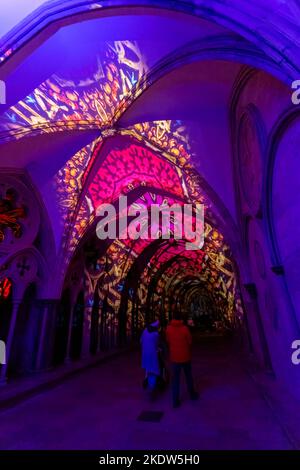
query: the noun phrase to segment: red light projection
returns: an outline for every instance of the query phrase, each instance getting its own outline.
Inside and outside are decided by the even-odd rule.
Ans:
[[[5,300],[8,299],[12,292],[12,282],[9,278],[5,278],[0,281],[0,300],[3,299]]]
[[[175,195],[183,197],[183,190],[179,175],[175,167],[152,152],[144,146],[139,145],[135,143],[131,143],[126,149],[118,150],[114,150],[110,153],[102,164],[89,187],[87,195],[91,202],[94,210],[101,204],[114,201],[118,198],[120,194],[125,194],[139,186],[144,186],[162,189]]]

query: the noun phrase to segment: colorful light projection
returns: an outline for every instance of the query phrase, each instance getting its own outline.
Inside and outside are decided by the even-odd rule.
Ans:
[[[8,278],[3,278],[0,282],[0,301],[2,300],[6,300],[11,297],[12,291],[12,285],[13,287],[12,281]]]
[[[217,230],[213,228],[210,224],[205,223],[205,243],[202,251],[190,252],[185,250],[184,244],[179,244],[176,246],[170,246],[167,250],[163,248],[157,251],[145,269],[139,283],[139,290],[138,294],[140,311],[145,313],[145,303],[148,291],[148,287],[152,280],[161,270],[161,274],[157,280],[157,292],[153,293],[158,312],[160,307],[167,313],[171,307],[168,303],[161,305],[162,298],[169,299],[170,285],[168,279],[175,277],[177,280],[189,276],[198,278],[200,283],[204,285],[208,292],[214,295],[215,300],[220,309],[222,308],[224,316],[228,324],[232,324],[237,319],[242,319],[242,308],[236,282],[236,275],[232,259],[232,255],[229,248],[224,242],[222,234]],[[167,271],[163,271],[162,266],[166,265],[171,259],[175,260]]]
[[[169,302],[170,290],[170,279],[176,278],[177,282],[189,276],[198,278],[199,282],[206,285],[208,291],[214,293],[218,290],[216,302],[219,307],[226,306],[223,310],[224,319],[228,324],[232,324],[237,310],[238,316],[242,314],[239,299],[239,295],[236,289],[235,273],[228,247],[224,244],[222,235],[206,223],[206,241],[203,250],[191,251],[186,250],[184,240],[174,242],[174,240],[164,241],[144,268],[139,265],[145,251],[153,241],[141,239],[114,240],[107,248],[106,252],[93,264],[98,268],[93,270],[86,269],[86,277],[88,297],[87,303],[92,302],[96,290],[101,303],[106,302],[110,309],[106,316],[106,320],[109,324],[117,322],[122,296],[127,295],[127,322],[126,327],[128,334],[131,330],[131,323],[133,316],[133,309],[138,309],[138,329],[144,325],[148,299],[148,291],[153,279],[159,274],[153,293],[152,305],[154,309],[168,312],[172,306]],[[161,205],[167,199],[147,192],[139,201],[144,205],[147,201],[149,205],[154,200]],[[132,267],[136,265],[133,285],[128,291],[124,293],[124,285],[129,286],[127,281],[128,275]],[[167,204],[171,205],[177,200],[169,199]],[[219,256],[211,256],[211,249]],[[171,266],[165,270],[165,268],[171,260]],[[140,203],[136,200],[137,209]]]
[[[140,91],[143,87],[141,81],[146,72],[147,68],[137,43],[128,41],[117,41],[103,45],[103,49],[97,58],[98,67],[92,76],[77,82],[54,75],[44,82],[25,98],[12,107],[0,117],[0,128],[1,138],[6,139],[19,138],[31,133],[46,133],[74,129],[83,129],[92,126],[100,129],[112,127],[113,123],[116,118],[118,106],[122,110],[126,109],[128,97],[134,87]],[[102,140],[99,139],[77,152],[56,175],[54,183],[58,194],[58,202],[63,219],[66,224],[66,228],[73,224],[78,232],[87,224],[88,207],[85,202],[76,212],[80,216],[79,220],[73,220],[74,213],[85,179],[90,169],[89,163],[92,156],[94,147]],[[68,239],[68,234],[63,238]]]
[[[81,192],[99,154],[102,138],[81,150],[61,169],[56,178],[56,185],[61,209],[67,227],[72,227],[71,235],[65,234],[65,246],[68,260],[78,241],[93,221],[96,203],[113,197],[119,192],[125,192],[142,185],[166,186],[177,194],[184,194],[186,198],[195,202],[204,202],[203,191],[190,163],[188,141],[184,133],[184,127],[180,121],[157,121],[137,124],[131,128],[120,132],[134,137],[144,142],[145,154],[152,152],[151,158],[155,165],[146,157],[146,167],[141,158],[138,162],[132,157],[128,158],[127,166],[120,163],[123,156],[119,155],[116,168],[111,167],[117,162],[112,159],[110,167],[104,168],[92,184],[84,201],[77,207]],[[104,55],[98,62],[98,69],[92,78],[79,84],[53,75],[23,100],[19,102],[0,118],[0,130],[8,132],[9,137],[19,137],[33,131],[49,132],[93,124],[101,128],[109,128],[130,103],[132,99],[138,95],[146,84],[142,79],[146,69],[141,53],[135,43],[125,41],[108,44]],[[228,279],[223,280],[231,271],[227,267],[226,256],[218,251],[218,241],[214,240],[207,252],[221,276],[212,276],[207,280],[226,292],[231,289]],[[115,180],[116,169],[118,174],[119,180]],[[111,190],[114,183],[118,186]],[[124,177],[129,171],[130,177]],[[173,166],[166,165],[166,160]],[[154,145],[156,156],[152,150]],[[119,178],[119,172],[124,175]],[[105,189],[101,189],[102,183]]]
[[[186,253],[182,252],[180,255],[180,261],[174,262],[172,270],[170,267],[170,276],[185,277],[188,275],[199,278],[208,291],[217,295],[220,300],[219,304],[226,305],[226,312],[223,312],[229,323],[233,322],[236,315],[241,319],[242,311],[240,304],[240,299],[236,284],[236,276],[229,247],[224,244],[222,235],[208,224],[206,224],[206,233],[205,244],[203,248],[204,257],[199,257],[198,262],[203,263],[199,267],[196,260],[191,259],[199,252],[191,253]],[[153,275],[160,270],[161,261],[158,253],[153,259],[150,265],[150,274]],[[156,300],[160,299],[164,283],[167,287],[167,272],[161,275],[159,291]],[[140,284],[145,286],[144,291],[146,292],[146,287],[150,281],[148,270],[143,273],[143,278]],[[172,258],[171,254],[167,252],[163,255]],[[165,305],[163,309],[167,310],[169,306]]]
[[[97,140],[95,143],[88,145],[75,154],[59,172],[57,173],[55,186],[59,203],[60,211],[64,220],[68,222],[76,207],[79,195],[82,189],[82,180],[85,168],[88,163],[92,150],[97,143]]]
[[[102,151],[102,160],[99,165],[97,154],[102,148],[103,142],[99,142],[89,163],[89,171],[84,174],[84,181],[92,181],[87,191],[87,195],[81,207],[81,213],[77,220],[79,224],[73,232],[73,249],[89,225],[93,221],[97,205],[103,202],[111,202],[121,194],[128,194],[135,189],[154,185],[158,189],[178,193],[177,195],[186,200],[199,201],[203,202],[204,198],[200,183],[187,162],[185,167],[187,172],[182,171],[174,162],[178,158],[160,149],[154,153],[150,145],[139,143],[143,139],[140,135],[138,144],[136,140],[137,136],[136,132],[124,132],[136,138],[129,138],[127,146],[121,145],[122,149],[116,150],[112,145],[111,158],[104,157]],[[109,305],[110,313],[106,315],[106,321],[118,321],[118,310],[122,298],[124,283],[131,266],[147,247],[147,242],[138,242],[135,247],[131,246],[131,242],[120,240],[111,244],[105,255],[98,263],[98,272],[94,275],[87,274],[89,295],[93,297],[96,288],[98,291],[98,297]],[[206,223],[205,264],[206,268],[201,270],[196,258],[189,262],[189,275],[195,274],[195,265],[201,275],[200,280],[207,283],[208,288],[212,291],[217,288],[220,292],[220,296],[227,304],[226,314],[230,322],[233,318],[235,310],[241,315],[241,310],[236,286],[235,275],[230,254],[219,231],[214,229],[212,225]],[[169,179],[168,185],[161,184],[160,174],[154,167],[167,168],[165,176]],[[149,279],[140,281],[141,297],[143,288],[146,293]],[[124,149],[134,149],[130,154],[129,161],[126,153],[123,160]],[[144,323],[144,313],[139,316],[139,325]],[[129,313],[127,329],[131,330]],[[213,219],[211,211],[208,209],[209,220]],[[131,312],[130,298],[128,304],[128,312]],[[98,284],[101,271],[102,279]],[[144,310],[141,301],[141,312]],[[95,170],[97,164],[99,170]],[[157,261],[158,266],[162,263]]]
[[[132,99],[138,95],[146,85],[144,78],[147,67],[137,44],[129,41],[117,41],[105,45],[101,55],[97,59],[98,67],[93,76],[76,83],[58,76],[54,75],[39,86],[29,95],[7,111],[0,119],[0,130],[7,131],[9,138],[18,138],[28,133],[37,132],[50,132],[60,130],[83,127],[89,123],[96,125],[100,128],[110,128],[113,122],[126,108]],[[89,172],[94,148],[100,140],[80,150],[58,173],[55,180],[62,216],[66,223],[66,227],[75,224],[74,233],[75,237],[79,236],[79,232],[88,225],[88,205],[86,200],[81,207],[76,210],[77,220],[72,220],[83,184]],[[187,146],[187,140],[184,134],[184,127],[180,121],[159,121],[155,122],[138,124],[128,132],[159,147],[162,152],[166,151],[167,158],[171,158],[182,166],[187,164],[188,159]],[[65,240],[70,237],[65,233]]]
[[[91,209],[94,213],[96,209],[101,203],[116,201],[120,194],[125,194],[139,186],[144,186],[163,189],[175,195],[183,197],[183,192],[180,177],[175,167],[160,158],[144,146],[132,142],[126,149],[118,150],[113,150],[107,157],[89,185],[86,197],[91,204]]]
[[[68,225],[73,227],[72,232],[69,236],[69,244],[66,248],[67,258],[74,249],[83,233],[93,221],[96,208],[93,204],[93,198],[88,196],[81,202],[81,206],[76,211],[76,206],[80,193],[83,188],[96,161],[99,157],[102,146],[106,139],[118,138],[118,134],[125,138],[133,138],[140,147],[143,143],[144,152],[151,152],[153,156],[155,150],[155,161],[159,157],[161,161],[157,167],[162,167],[163,173],[167,178],[169,171],[165,162],[172,164],[172,171],[176,171],[180,180],[181,191],[187,196],[191,192],[193,201],[204,203],[204,198],[202,189],[194,175],[190,173],[189,155],[186,149],[188,147],[187,140],[183,133],[184,128],[178,120],[173,126],[172,121],[166,121],[166,125],[161,121],[157,122],[145,123],[137,126],[137,129],[123,130],[117,133],[106,132],[91,145],[83,149],[68,161],[55,178],[55,185],[58,194],[59,204],[64,220],[68,221]],[[135,170],[138,174],[137,178],[131,178],[131,184],[124,193],[139,185],[144,185],[149,178],[144,171],[144,178],[138,169],[139,161],[135,163]],[[153,146],[152,142],[144,141],[145,129],[149,128],[161,145],[160,149]],[[112,163],[107,170],[107,176],[114,177]],[[186,182],[182,175],[180,164],[184,166]],[[168,144],[173,149],[170,155],[165,149]],[[97,181],[106,185],[110,182],[100,180]],[[154,182],[158,175],[152,175]],[[124,169],[121,161],[118,165]],[[147,169],[152,169],[150,162]],[[208,201],[205,207],[209,207]],[[133,155],[129,158],[133,160]],[[173,146],[176,141],[176,147]],[[142,132],[141,136],[138,131]]]
[[[84,178],[87,183],[86,196],[80,208],[80,212],[77,216],[71,237],[68,249],[68,253],[72,252],[87,228],[94,220],[97,207],[101,204],[106,202],[113,203],[121,193],[125,195],[139,187],[147,187],[159,189],[165,191],[183,198],[185,189],[180,169],[165,159],[157,155],[150,149],[128,136],[124,136],[118,145],[122,145],[122,150],[115,149],[111,144],[111,150],[106,156],[102,156],[102,160],[100,163],[98,158],[101,147],[100,143],[96,146],[92,158],[95,163],[89,166],[89,172],[94,175],[91,179],[86,173]],[[64,189],[62,189],[62,198]],[[60,187],[64,188],[64,184]]]
[[[123,138],[132,138],[144,148],[144,152],[151,151],[153,155],[160,158],[162,162],[167,162],[172,164],[179,176],[182,191],[188,199],[192,202],[205,204],[206,210],[211,220],[215,220],[213,213],[210,209],[212,204],[205,197],[198,177],[190,163],[190,157],[188,151],[188,141],[184,133],[185,128],[180,121],[155,121],[155,122],[139,124],[128,130],[123,130],[116,132],[107,131],[103,134],[103,138],[99,138],[91,147],[91,156],[87,156],[86,161],[86,168],[77,165],[78,157],[78,153],[73,157],[60,172],[56,180],[57,191],[61,202],[60,206],[66,211],[66,203],[69,199],[69,193],[72,193],[73,206],[69,206],[69,210],[74,216],[75,202],[78,200],[79,192],[83,187],[93,167],[95,161],[99,158],[100,150],[106,139],[119,138],[120,134]],[[78,210],[73,221],[74,227],[73,233],[70,237],[70,251],[72,251],[76,245],[82,231],[90,225],[94,218],[91,214],[95,209],[92,203],[92,198],[86,197]],[[140,171],[137,179],[133,181],[132,186],[144,185],[147,179],[145,174],[144,181],[140,178]],[[73,186],[71,191],[65,183],[68,181],[68,174],[72,172]],[[155,146],[146,139],[153,136],[155,142]],[[108,171],[107,176],[112,178],[112,172]],[[160,166],[166,167],[165,163],[160,163]],[[77,184],[78,192],[74,191]],[[171,153],[167,152],[170,147]],[[63,219],[67,219],[66,215]]]
[[[25,98],[13,106],[0,117],[0,132],[8,132],[9,137],[19,138],[34,131],[44,133],[73,128],[77,128],[81,125],[93,124],[101,127],[111,127],[118,107],[124,108],[128,96],[134,85],[138,84],[147,69],[138,46],[135,42],[125,41],[116,41],[111,43],[106,43],[102,54],[97,57],[98,68],[92,76],[78,82],[79,83],[54,75],[44,82]]]
[[[104,296],[106,296],[108,305],[111,307],[111,313],[116,317],[120,306],[121,296],[123,289],[124,282],[132,265],[143,252],[148,245],[152,243],[151,239],[140,239],[134,240],[129,238],[125,240],[115,240],[111,242],[107,248],[105,255],[101,255],[93,264],[91,269],[86,268],[85,272],[86,276],[88,297],[87,304],[89,304],[94,295],[95,291],[99,285],[98,295],[100,299],[104,300]],[[137,209],[141,206],[150,208],[150,205],[155,202],[157,204],[162,205],[166,204],[171,205],[177,202],[183,204],[178,200],[158,194],[146,192],[135,201],[135,206]],[[173,227],[171,223],[171,232]]]
[[[174,241],[167,244],[163,244],[152,257],[145,267],[140,278],[137,291],[133,302],[129,305],[129,310],[132,308],[132,303],[136,303],[134,308],[138,310],[138,323],[141,328],[144,324],[147,311],[150,309],[152,314],[167,318],[170,308],[166,299],[163,294],[163,287],[162,280],[167,278],[165,274],[172,264],[174,267],[176,276],[179,276],[182,269],[187,276],[190,268],[194,276],[198,276],[205,267],[205,252],[201,250],[191,252],[186,250],[184,241]]]
[[[5,231],[8,227],[16,238],[20,238],[22,234],[22,227],[18,219],[24,219],[26,215],[25,207],[17,207],[17,196],[16,192],[12,189],[7,189],[5,196],[0,198],[0,242],[4,241],[5,235]]]
[[[173,163],[175,163],[181,168],[186,168],[190,167],[190,157],[189,153],[190,147],[185,127],[182,121],[178,120],[165,120],[161,121],[156,121],[139,123],[135,125],[128,130],[129,133],[139,139],[142,138],[143,142],[147,142],[155,146],[156,150],[163,154],[168,159],[172,159]]]
[[[141,51],[136,43],[128,41],[117,41],[105,45],[101,55],[97,58],[98,68],[93,75],[77,83],[73,81],[54,75],[39,86],[33,92],[10,109],[0,117],[0,130],[8,132],[8,138],[18,138],[28,133],[37,132],[41,133],[83,127],[89,123],[95,124],[100,128],[109,128],[120,113],[118,109],[124,111],[132,99],[141,92],[146,85],[143,79],[147,70]],[[97,142],[80,150],[58,173],[55,180],[63,219],[69,225],[78,200],[86,175],[89,171],[89,160]],[[184,134],[184,127],[180,121],[158,121],[156,122],[138,124],[128,131],[135,135],[155,144],[163,151],[169,151],[168,158],[178,159],[181,166],[188,162],[187,140]],[[76,227],[82,229],[86,224],[87,217],[86,202],[78,211],[81,216],[80,220],[73,221]],[[129,96],[134,87],[134,96]]]

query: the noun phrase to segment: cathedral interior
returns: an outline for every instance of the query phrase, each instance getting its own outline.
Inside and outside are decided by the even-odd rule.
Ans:
[[[300,80],[300,6],[296,0],[219,1],[83,0],[29,0],[19,7],[14,0],[0,7],[0,167],[0,340],[5,347],[5,359],[0,366],[0,449],[112,448],[300,449],[300,352],[300,263],[300,212],[299,191],[300,109],[293,95],[295,81]],[[140,364],[139,338],[146,325],[158,319],[164,329],[177,310],[194,331],[194,373],[200,394],[199,402],[172,411],[168,390],[154,403],[147,403],[141,385],[143,374]],[[98,239],[96,232],[99,205],[116,203],[124,195],[137,211],[141,207],[201,204],[204,208],[204,243],[200,250],[188,250],[185,239],[174,239],[175,223],[171,226],[170,237]],[[161,422],[148,424],[136,419],[144,409],[164,412]]]

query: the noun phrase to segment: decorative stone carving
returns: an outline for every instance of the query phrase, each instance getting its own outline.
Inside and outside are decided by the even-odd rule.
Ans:
[[[0,196],[0,242],[4,241],[5,235],[5,229],[10,228],[13,234],[16,238],[20,238],[22,234],[21,224],[19,223],[19,219],[24,218],[26,213],[24,206],[17,207],[16,203],[17,195],[15,191],[11,188],[6,191],[5,196]]]
[[[0,174],[0,254],[13,253],[33,243],[37,235],[40,223],[40,217],[37,200],[34,195],[33,191],[28,188],[20,179],[4,174]]]
[[[19,282],[29,283],[30,282],[36,280],[38,273],[38,262],[36,258],[32,253],[28,252],[28,253],[24,252],[14,258],[10,267],[10,271],[12,272],[15,279],[19,279]]]

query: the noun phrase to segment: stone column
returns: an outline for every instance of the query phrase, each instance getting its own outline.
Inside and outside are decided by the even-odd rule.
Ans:
[[[57,310],[57,306],[60,300],[52,299],[44,299],[38,301],[39,309],[40,309],[41,321],[39,340],[37,352],[36,365],[36,370],[42,370],[49,369],[52,364],[54,343],[55,337],[55,326]]]
[[[250,302],[248,302],[248,310],[250,310],[253,315],[259,342],[260,355],[258,350],[257,351],[260,357],[261,364],[265,369],[269,371],[273,371],[271,358],[267,341],[265,334],[264,326],[262,322],[261,315],[259,307],[257,289],[255,283],[248,283],[243,285],[245,289],[248,294]],[[255,344],[253,344],[253,345],[255,349]]]
[[[1,366],[0,373],[0,385],[6,383],[7,381],[7,371],[9,362],[10,354],[14,336],[16,324],[17,322],[18,311],[21,303],[20,301],[14,301],[9,329],[6,344],[6,363]]]
[[[66,352],[65,363],[70,363],[71,361],[70,352],[71,354],[70,348],[71,350],[71,343],[72,329],[74,313],[74,309],[76,304],[76,301],[77,299],[71,301],[70,313],[68,331],[67,345]]]
[[[91,334],[90,325],[90,320],[87,319],[90,318],[91,320],[92,308],[93,307],[85,305],[84,313],[83,330],[82,348],[81,357],[84,358],[88,358],[90,355],[90,338]]]

